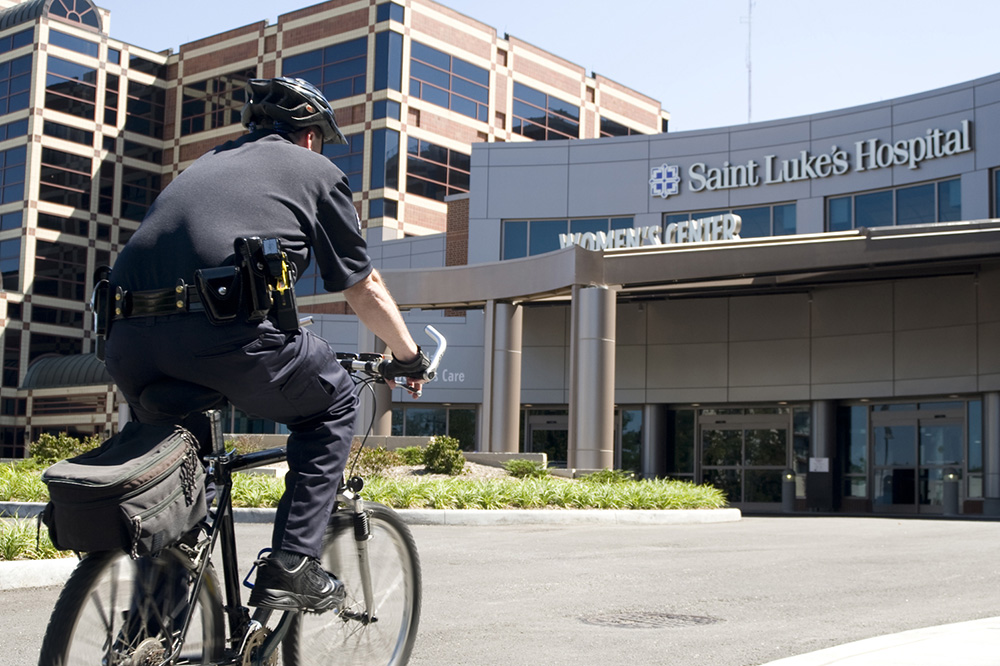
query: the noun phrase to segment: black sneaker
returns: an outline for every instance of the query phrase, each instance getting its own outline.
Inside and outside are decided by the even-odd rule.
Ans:
[[[346,595],[343,584],[332,575],[323,570],[318,560],[306,557],[293,569],[289,570],[278,560],[274,558],[261,559],[257,563],[258,570],[255,583],[248,602],[250,606],[256,606],[278,610],[300,610],[312,612],[323,612],[342,605]]]

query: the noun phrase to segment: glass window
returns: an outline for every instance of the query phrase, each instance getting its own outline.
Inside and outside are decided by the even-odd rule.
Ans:
[[[415,41],[411,45],[411,70],[410,91],[411,95],[455,111],[472,118],[484,121],[488,120],[489,78],[489,71]]]
[[[31,77],[32,55],[28,55],[0,63],[0,114],[10,113],[27,108],[29,104],[29,94],[31,83]]]
[[[401,107],[400,103],[392,100],[380,100],[373,103],[373,119],[392,118],[396,120],[400,120],[401,114]]]
[[[769,207],[761,207],[741,209],[734,209],[733,214],[739,215],[742,221],[739,235],[742,238],[747,238],[766,237],[771,235],[771,208]],[[705,215],[699,214],[697,218],[710,217],[713,215]]]
[[[796,233],[797,229],[797,216],[795,203],[773,206],[773,235],[792,235]]]
[[[528,232],[528,221],[506,221],[503,225],[503,246],[502,259],[511,259],[520,258],[528,256],[527,246]]]
[[[605,117],[600,117],[600,136],[626,136],[640,134],[645,134],[639,130],[631,128]]]
[[[421,408],[406,407],[404,425],[406,436],[431,436],[447,434],[446,409],[443,407]]]
[[[465,154],[442,147],[420,139],[410,138],[408,143],[406,192],[443,201],[446,196],[469,192],[470,156]]]
[[[448,435],[458,440],[461,449],[465,451],[476,451],[477,413],[475,408],[449,408],[448,413]]]
[[[0,175],[2,175],[2,185],[0,185],[0,204],[11,203],[17,201],[23,201],[26,169],[26,146],[19,146],[0,153]]]
[[[952,180],[944,181],[938,183],[938,222],[958,221],[962,219],[961,204],[961,180],[957,178]]]
[[[535,255],[559,249],[561,245],[559,235],[567,233],[567,220],[534,220],[531,225],[529,240],[529,255]]]
[[[20,291],[20,285],[19,281],[20,273],[20,262],[21,240],[18,238],[8,240],[0,241],[0,274],[2,281],[2,288],[6,291]]]
[[[855,214],[857,227],[861,228],[868,227],[891,226],[893,222],[893,191],[881,191],[872,193],[855,196]]]
[[[376,41],[374,83],[374,90],[392,89],[398,91],[402,91],[402,55],[403,37],[398,33],[390,31],[376,33]]]
[[[372,132],[372,164],[370,178],[370,189],[389,188],[398,190],[399,172],[399,132],[389,129],[380,129]]]
[[[94,5],[88,0],[53,0],[48,11],[52,16],[57,16],[68,21],[99,29],[101,28],[99,16]]]
[[[827,215],[829,231],[843,231],[853,229],[852,216],[852,197],[841,197],[828,199],[828,208]]]
[[[534,140],[549,140],[579,138],[579,107],[536,90],[523,84],[515,82],[513,92],[513,131]]]
[[[123,218],[141,221],[161,189],[161,175],[132,167],[124,166],[122,172],[121,214]]]
[[[46,120],[43,126],[43,134],[88,146],[93,146],[94,132],[87,131]]]
[[[35,272],[33,291],[36,294],[78,301],[83,300],[87,271],[87,247],[82,245],[72,245],[64,242],[56,243],[38,241],[36,245]]]
[[[364,157],[364,133],[347,136],[348,144],[323,144],[323,154],[336,164],[344,173],[348,177],[349,185],[353,191],[360,191],[363,185],[362,181]]]
[[[182,91],[181,116],[181,134],[186,135],[202,131],[223,127],[241,122],[241,112],[246,100],[245,92],[246,82],[256,76],[256,69],[247,69],[191,84],[185,84]]]
[[[96,58],[99,54],[99,44],[52,29],[49,30],[49,40],[50,44],[56,46],[75,51],[82,54]]]
[[[159,78],[165,78],[166,66],[152,61],[137,55],[130,55],[129,64],[129,69],[149,74]]]
[[[863,498],[868,496],[867,490],[868,414],[867,408],[862,405],[842,407],[838,411],[838,423],[837,428],[841,457],[844,462],[844,496]]]
[[[961,183],[959,177],[948,180],[881,191],[828,199],[826,227],[830,231],[841,231],[853,228],[936,223],[961,220]],[[998,211],[997,199],[1000,182],[1000,170],[994,174],[994,212]],[[852,221],[852,204],[854,216]]]
[[[117,49],[112,48],[108,47],[108,62],[114,64],[119,65],[121,52]]]
[[[380,22],[388,20],[392,20],[403,24],[405,11],[404,7],[392,2],[383,4],[377,5],[376,9],[377,13],[376,20]]]
[[[0,141],[27,135],[28,125],[28,119],[24,119],[0,125]]]
[[[934,185],[927,184],[912,187],[900,188],[896,191],[896,224],[901,225],[935,223],[935,211],[934,204],[935,190]]]
[[[80,209],[89,209],[90,201],[92,158],[77,155],[49,148],[43,148],[39,195],[39,199]]]
[[[97,93],[97,72],[95,68],[72,62],[50,55],[48,59],[48,70],[46,78],[46,88],[45,107],[90,120],[95,120],[95,113]]]
[[[34,39],[34,29],[32,28],[16,33],[0,37],[0,53],[5,53],[29,44],[32,44]]]
[[[621,434],[620,469],[630,471],[638,475],[642,473],[642,436],[643,414],[642,409],[622,409],[621,414]]]
[[[367,37],[361,37],[356,39],[336,44],[314,51],[285,58],[282,67],[283,75],[305,79],[312,83],[322,91],[328,100],[340,99],[364,93],[366,86]]]
[[[0,231],[4,231],[13,229],[17,229],[21,227],[23,222],[23,217],[21,211],[17,211],[15,212],[7,213],[0,215]]]
[[[125,128],[126,130],[157,138],[163,138],[163,129],[165,109],[165,93],[163,89],[129,80],[128,87],[127,113]]]

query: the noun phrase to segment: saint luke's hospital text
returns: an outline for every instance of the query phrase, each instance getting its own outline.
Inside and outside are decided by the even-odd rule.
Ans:
[[[780,160],[774,155],[766,155],[762,164],[752,158],[743,165],[724,162],[722,167],[709,168],[704,162],[692,163],[687,171],[689,192],[721,190],[823,178],[845,174],[851,170],[850,153],[834,145],[828,153],[814,155],[803,149],[798,157]],[[906,166],[911,169],[917,169],[923,161],[972,151],[970,120],[962,120],[959,129],[948,130],[928,129],[923,136],[891,142],[886,142],[876,138],[856,141],[853,163],[855,173],[896,166]]]

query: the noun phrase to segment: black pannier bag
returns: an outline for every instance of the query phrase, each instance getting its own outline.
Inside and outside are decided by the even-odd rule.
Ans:
[[[50,499],[42,514],[42,520],[48,528],[52,542],[58,549],[85,552],[121,549],[135,557],[153,554],[174,543],[206,517],[205,470],[199,459],[197,441],[191,433],[178,426],[158,426],[129,422],[122,430],[95,449],[75,457],[55,463],[45,471],[42,478],[48,487]]]

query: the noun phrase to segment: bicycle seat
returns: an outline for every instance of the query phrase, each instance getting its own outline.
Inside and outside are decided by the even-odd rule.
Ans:
[[[139,402],[144,408],[171,416],[184,417],[190,414],[202,412],[218,406],[226,399],[222,394],[208,387],[178,379],[164,379],[149,385],[140,393]]]

